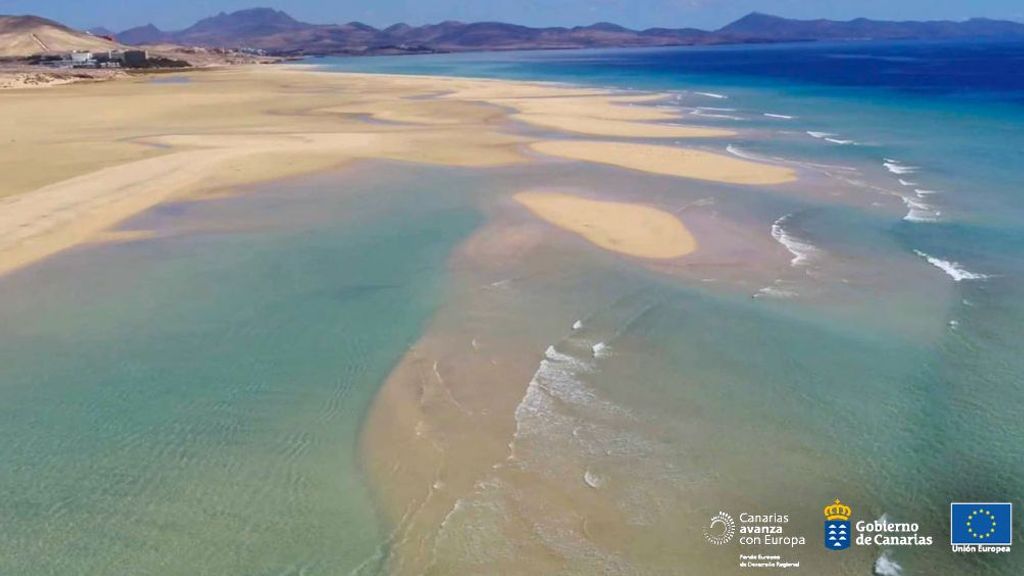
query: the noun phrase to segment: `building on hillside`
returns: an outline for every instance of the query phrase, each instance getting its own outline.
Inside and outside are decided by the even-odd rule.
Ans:
[[[92,67],[96,64],[94,56],[92,52],[84,51],[74,51],[69,54],[68,60],[69,59],[73,67]]]

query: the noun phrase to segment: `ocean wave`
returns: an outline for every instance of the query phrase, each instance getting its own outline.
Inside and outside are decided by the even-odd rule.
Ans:
[[[823,139],[833,144],[842,145],[855,145],[856,143],[855,141],[842,139],[832,138],[827,137]]]
[[[941,211],[936,210],[931,206],[917,199],[904,196],[899,196],[909,210],[903,219],[908,222],[925,223],[934,222],[938,221],[941,215]]]
[[[736,108],[718,107],[713,107],[699,106],[694,109],[702,111],[725,112],[733,112],[737,111]]]
[[[595,358],[602,358],[606,357],[610,354],[610,350],[607,344],[603,342],[598,342],[592,346],[592,353]]]
[[[964,268],[957,262],[944,260],[915,249],[914,252],[929,263],[943,271],[956,282],[967,280],[983,280],[990,277],[984,274],[972,272]]]
[[[714,118],[718,119],[739,120],[743,120],[743,118],[737,116],[725,114],[711,113],[704,112],[700,109],[695,109],[690,112],[690,115],[697,116],[703,118]]]
[[[770,118],[779,119],[791,120],[795,118],[794,116],[780,114],[768,113],[764,113],[763,115]]]
[[[526,434],[529,423],[543,423],[554,425],[556,411],[553,402],[558,401],[574,404],[588,403],[594,397],[579,379],[579,375],[590,370],[591,366],[587,361],[559,352],[553,345],[548,347],[543,358],[514,414],[516,429],[509,444],[509,461],[517,460],[516,443]]]
[[[910,174],[918,171],[917,167],[904,164],[897,160],[885,158],[883,164],[884,167],[891,173],[899,175]]]
[[[937,193],[938,192],[933,190],[919,189],[915,189],[915,193],[917,196],[922,198],[926,196],[932,195]]]
[[[716,99],[728,99],[727,95],[709,92],[694,92],[695,94],[704,96]]]
[[[817,139],[822,139],[837,136],[836,134],[827,132],[811,131],[806,131],[807,134]]]
[[[776,220],[771,227],[771,234],[774,239],[785,247],[793,256],[790,262],[791,266],[795,267],[806,265],[812,256],[819,252],[818,248],[807,242],[796,238],[786,230],[785,225],[794,215],[788,214]]]
[[[876,560],[873,566],[873,573],[877,576],[901,576],[903,572],[901,566],[895,561],[891,557],[890,551],[886,550]]]
[[[572,326],[572,331],[576,331],[582,328],[583,324],[581,320],[576,320]]]
[[[728,145],[726,149],[729,153],[741,158],[754,161],[769,162],[771,161],[771,159],[748,152],[734,145]]]
[[[918,185],[917,184],[917,183],[905,180],[901,178],[898,178],[898,182],[903,186],[909,187]]]
[[[795,291],[787,290],[771,286],[767,286],[758,290],[753,296],[753,298],[760,298],[767,297],[781,299],[788,299],[796,297],[798,295]]]

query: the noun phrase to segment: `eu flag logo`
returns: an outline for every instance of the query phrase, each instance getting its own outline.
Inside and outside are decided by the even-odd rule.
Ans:
[[[1012,544],[1012,503],[952,503],[950,512],[951,532],[951,545],[1004,545],[1008,546]]]

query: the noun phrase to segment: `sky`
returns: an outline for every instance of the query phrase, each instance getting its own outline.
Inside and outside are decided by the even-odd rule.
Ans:
[[[342,23],[357,20],[376,26],[385,26],[399,22],[417,25],[448,20],[477,21],[502,21],[533,26],[589,24],[600,21],[611,21],[631,28],[662,27],[692,27],[715,29],[752,11],[758,11],[787,17],[849,19],[863,16],[880,19],[964,19],[976,16],[1024,21],[1024,0],[0,0],[0,14],[36,14],[80,28],[103,26],[116,31],[150,22],[165,30],[175,30],[187,27],[199,19],[224,11],[266,6],[284,10],[299,20],[315,23]]]

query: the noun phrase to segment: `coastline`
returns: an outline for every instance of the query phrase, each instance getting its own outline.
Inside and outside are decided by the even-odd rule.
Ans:
[[[186,74],[187,82],[157,85],[138,78],[86,85],[82,84],[8,93],[4,103],[12,112],[2,126],[12,139],[0,146],[5,161],[0,164],[8,179],[0,228],[0,275],[81,243],[126,218],[175,196],[209,193],[243,184],[328,169],[353,160],[379,158],[452,166],[501,166],[531,161],[522,151],[524,145],[566,157],[596,162],[627,164],[639,170],[727,182],[735,180],[723,172],[735,167],[743,168],[742,183],[788,181],[781,168],[737,160],[723,155],[692,151],[712,166],[669,167],[685,149],[645,145],[639,157],[627,143],[547,142],[509,129],[518,118],[530,123],[530,112],[545,108],[558,113],[534,122],[551,128],[550,117],[569,129],[592,122],[590,135],[656,137],[666,130],[699,138],[727,132],[644,122],[673,117],[664,110],[625,105],[659,98],[655,95],[630,96],[598,90],[544,84],[435,77],[336,74],[291,67],[229,69]],[[100,107],[98,115],[79,115],[75,104]],[[14,117],[35,117],[36,123],[17,123]],[[664,157],[641,157],[651,150]]]
[[[1020,211],[1012,209],[1019,168],[1009,107],[839,85],[814,88],[777,77],[775,53],[753,79],[731,74],[735,54],[710,52],[681,63],[616,52],[589,59],[487,56],[368,66],[328,59],[323,72],[301,65],[193,71],[162,83],[140,78],[5,92],[0,161],[0,267],[0,348],[9,438],[0,451],[11,465],[0,481],[12,496],[0,510],[14,528],[1,562],[10,573],[109,573],[115,565],[221,573],[472,574],[737,574],[736,553],[774,553],[772,546],[707,545],[705,528],[715,513],[789,514],[784,534],[807,536],[806,547],[783,550],[810,572],[955,574],[981,565],[924,550],[857,547],[837,556],[820,548],[821,505],[841,496],[862,520],[918,521],[925,533],[941,536],[958,475],[948,462],[954,452],[965,469],[1006,470],[987,480],[992,494],[1019,493],[1018,464],[1006,450],[971,452],[978,445],[1002,446],[1016,437],[1021,309]],[[338,73],[366,69],[452,73],[457,77]],[[675,64],[720,71],[725,77],[674,76]],[[856,58],[829,63],[836,78],[870,64]],[[578,80],[599,88],[569,83],[466,79],[478,76]],[[937,57],[956,73],[962,51]],[[890,62],[895,69],[930,68],[931,56],[915,64]],[[813,69],[814,50],[789,55]],[[1012,563],[989,566],[993,575],[1017,573]]]
[[[659,138],[668,130],[676,137],[704,138],[732,134],[728,131],[654,122],[681,122],[680,116],[643,104],[659,101],[660,94],[628,95],[618,92],[539,83],[317,72],[293,67],[264,67],[186,74],[187,83],[154,84],[139,80],[23,91],[8,102],[22,115],[39,115],[41,122],[15,133],[6,162],[12,178],[0,220],[0,276],[86,242],[130,242],[148,239],[147,230],[118,231],[117,223],[170,199],[224,195],[241,185],[325,170],[351,162],[376,159],[454,167],[500,167],[584,161],[591,165],[627,168],[653,176],[672,176],[698,186],[700,182],[746,185],[789,182],[796,176],[788,169],[690,148],[618,141],[564,140],[565,134],[533,135],[524,129],[557,128],[594,138]],[[500,287],[508,276],[551,265],[546,250],[564,245],[566,231],[592,243],[583,253],[646,264],[656,261],[683,268],[700,242],[675,214],[647,205],[641,197],[616,202],[569,195],[547,196],[520,190],[498,200],[492,219],[458,248],[450,261],[467,293],[435,318],[379,389],[362,429],[360,445],[372,492],[394,532],[389,561],[394,574],[417,572],[414,567],[432,566],[441,571],[459,566],[462,560],[434,556],[446,517],[506,460],[517,431],[516,416],[537,368],[539,352],[574,320],[568,308],[537,322],[520,303],[508,307]],[[603,546],[617,548],[619,513],[596,492],[564,503],[565,493],[525,478],[532,490],[569,511],[583,505],[595,511],[594,524],[584,530]],[[507,570],[558,570],[560,563],[545,560],[546,546],[529,543],[530,561],[508,557]],[[518,329],[507,335],[501,325],[474,332],[493,310],[518,316]],[[116,102],[95,118],[76,116],[71,100],[99,105]],[[59,169],[47,170],[53,159],[40,153],[56,146],[63,155]],[[529,527],[513,525],[507,526],[529,542]],[[480,293],[478,284],[499,288]],[[44,118],[44,110],[64,111]],[[679,162],[680,154],[698,161]]]

